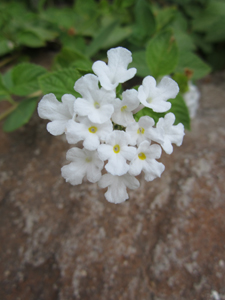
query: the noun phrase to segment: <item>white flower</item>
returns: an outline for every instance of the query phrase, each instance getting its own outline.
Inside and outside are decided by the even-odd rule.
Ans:
[[[99,89],[97,76],[91,74],[87,74],[76,81],[74,89],[81,94],[83,98],[78,98],[74,104],[74,109],[77,114],[81,116],[87,116],[91,122],[96,123],[103,123],[107,121],[111,118],[112,113],[114,112],[114,108],[112,103],[115,98],[115,91],[107,91],[103,89]]]
[[[63,95],[62,98],[62,102],[58,101],[54,94],[50,93],[50,94],[45,95],[41,100],[38,105],[38,113],[41,118],[50,120],[52,121],[47,124],[47,130],[53,135],[60,135],[64,133],[68,122],[70,120],[74,117],[74,104],[76,99],[73,95],[67,94]]]
[[[138,148],[137,153],[132,161],[131,160],[129,173],[132,175],[136,176],[140,174],[142,170],[144,171],[145,175],[145,180],[147,181],[151,181],[157,177],[160,177],[165,168],[165,166],[161,163],[160,163],[155,160],[156,158],[160,158],[161,154],[162,151],[160,146],[155,144],[150,146],[150,143],[147,141],[143,141]]]
[[[117,204],[123,202],[127,199],[129,198],[126,188],[135,189],[137,189],[140,185],[139,181],[134,177],[128,174],[125,174],[121,176],[114,176],[111,174],[104,174],[100,180],[99,180],[98,184],[100,188],[104,188],[108,187],[108,189],[105,195],[106,198],[109,202]]]
[[[189,111],[190,117],[193,118],[195,117],[199,104],[200,95],[201,95],[197,87],[190,82],[188,83],[189,89],[185,94],[183,94],[184,99]]]
[[[133,145],[139,144],[146,139],[150,141],[150,130],[154,124],[155,123],[153,119],[151,117],[147,116],[144,116],[140,118],[138,122],[134,122],[129,124],[126,129],[126,131],[130,136],[131,139],[130,144]]]
[[[154,134],[152,134],[152,140],[159,143],[167,154],[171,154],[173,152],[173,148],[172,143],[175,143],[179,147],[182,143],[184,135],[184,126],[181,122],[177,125],[173,125],[175,121],[175,115],[172,113],[167,113],[164,118],[160,118],[156,126],[156,128],[151,128],[152,133],[154,130]],[[164,137],[162,142],[161,138],[157,138],[157,136],[162,137],[160,136]]]
[[[98,155],[96,151],[91,151],[84,149],[80,149],[75,147],[68,150],[66,157],[68,161],[69,159],[71,162],[69,165],[63,166],[61,170],[62,174],[62,175],[66,180],[66,182],[70,182],[72,185],[76,185],[81,184],[84,177],[86,175],[88,180],[93,183],[98,181],[101,177],[101,171],[103,167],[104,163],[98,158]]]
[[[119,99],[115,99],[114,104],[114,112],[112,116],[112,120],[117,124],[124,126],[126,126],[130,123],[135,122],[132,111],[138,107],[139,103],[139,101],[137,97],[137,91],[133,89],[129,90],[126,90],[126,91],[122,93],[122,101]]]
[[[127,146],[129,142],[130,138],[128,134],[122,131],[114,130],[107,140],[108,144],[103,144],[98,147],[98,151],[100,159],[104,160],[108,160],[108,162],[105,167],[107,171],[113,175],[117,175],[120,176],[125,174],[129,170],[129,166],[126,161],[127,160],[132,160],[136,152],[136,148],[128,146]]]
[[[179,89],[178,85],[174,80],[167,76],[163,77],[159,84],[156,87],[156,81],[152,76],[148,76],[144,78],[144,79],[141,86],[139,87],[138,92],[138,97],[140,101],[143,105],[152,109],[153,111],[158,112],[165,112],[171,108],[171,103],[166,101],[169,99],[174,98],[175,98],[179,91]]]
[[[102,61],[98,61],[93,64],[92,68],[94,72],[98,77],[103,88],[107,90],[114,90],[120,82],[121,83],[122,83],[132,78],[136,73],[136,68],[132,68],[128,70],[127,69],[129,63],[132,62],[132,55],[130,51],[126,49],[121,47],[116,47],[118,48],[114,48],[110,49],[107,53],[108,59],[108,65],[107,65]]]
[[[112,123],[110,120],[102,124],[93,123],[87,118],[82,118],[80,123],[78,123],[72,120],[68,122],[66,133],[66,137],[68,142],[71,144],[75,144],[80,141],[84,139],[83,145],[86,149],[91,150],[96,150],[100,144],[100,140],[105,141],[109,134],[111,134],[113,128]]]

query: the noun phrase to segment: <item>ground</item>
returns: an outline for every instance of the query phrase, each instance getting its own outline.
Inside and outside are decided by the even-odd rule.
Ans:
[[[86,182],[78,186],[70,186],[60,175],[60,168],[66,164],[65,154],[69,147],[64,138],[51,136],[46,130],[46,122],[34,115],[30,123],[17,131],[9,134],[0,132],[1,145],[0,150],[0,241],[0,300],[7,300],[131,300],[225,300],[225,122],[225,73],[218,73],[210,76],[198,84],[202,94],[199,112],[192,123],[192,132],[187,131],[181,148],[175,146],[172,155],[163,154],[161,161],[165,164],[165,170],[161,178],[148,183],[140,176],[141,187],[134,191],[129,191],[130,199],[121,205],[109,204],[104,197],[105,190],[98,189],[97,185]]]

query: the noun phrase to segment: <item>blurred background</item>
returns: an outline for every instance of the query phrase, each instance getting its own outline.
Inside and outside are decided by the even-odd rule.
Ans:
[[[225,178],[225,130],[224,126],[225,76],[225,0],[175,0],[171,1],[133,0],[79,0],[73,1],[33,0],[7,1],[1,0],[0,9],[0,175],[0,300],[72,300],[76,299],[117,300],[221,300],[225,299],[225,200],[224,182]],[[74,82],[81,76],[92,71],[92,63],[99,59],[107,61],[107,50],[121,45],[132,52],[133,61],[129,66],[137,68],[137,76],[122,87],[126,89],[140,84],[145,76],[152,75],[159,81],[164,75],[170,75],[180,86],[179,101],[171,104],[177,123],[182,122],[186,129],[183,146],[174,148],[173,154],[169,156],[164,153],[161,161],[166,167],[162,177],[150,182],[139,176],[141,187],[134,191],[129,191],[130,199],[121,205],[109,204],[104,197],[104,190],[100,190],[97,185],[85,181],[81,186],[68,185],[61,176],[61,167],[69,162],[64,158],[69,147],[64,137],[53,137],[46,130],[47,121],[39,119],[36,110],[38,101],[47,93],[54,93],[59,101],[64,93],[78,94],[73,90]],[[191,85],[197,86],[200,102],[198,111],[192,114],[185,99]],[[149,109],[147,113],[157,121],[158,117]]]

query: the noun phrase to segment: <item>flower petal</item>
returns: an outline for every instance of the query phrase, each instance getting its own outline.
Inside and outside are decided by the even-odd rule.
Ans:
[[[47,131],[53,135],[55,136],[60,135],[64,133],[68,122],[67,120],[55,120],[53,121],[48,123],[47,126]]]
[[[100,144],[99,138],[97,134],[89,134],[84,140],[83,145],[85,148],[91,151],[96,150]]]
[[[108,162],[105,167],[106,170],[113,175],[117,175],[120,176],[124,174],[129,170],[129,166],[126,162],[126,160],[122,155],[113,153],[113,155],[109,158]]]
[[[97,90],[99,89],[98,84],[98,77],[93,74],[86,74],[76,81],[74,87],[75,91],[76,91],[82,95],[82,97],[88,100],[92,99],[92,92],[93,90]]]
[[[78,98],[74,104],[74,109],[75,113],[76,113],[81,116],[86,116],[91,113],[93,105],[93,104],[86,100],[81,98]]]
[[[158,89],[160,90],[160,98],[165,101],[172,98],[172,99],[176,97],[179,91],[179,87],[177,83],[171,78],[167,76],[164,76],[158,85]]]
[[[84,176],[85,176],[86,170],[83,165],[82,163],[69,163],[71,164],[62,167],[61,170],[62,175],[66,180],[66,182],[68,182],[72,184],[72,185],[76,185],[81,184]]]
[[[122,176],[114,176],[110,174],[104,174],[101,178],[98,183],[99,187],[104,188],[108,187],[108,189],[106,193],[105,194],[106,199],[110,202],[115,204],[123,202],[129,198],[126,188],[127,187],[131,189],[135,189],[139,187],[140,185],[139,181],[134,177],[128,174],[126,174]]]
[[[132,78],[136,73],[136,69],[134,68],[127,70],[128,65],[132,60],[131,52],[130,51],[126,49],[121,47],[117,47],[117,48],[110,49],[107,53],[108,59],[108,66],[103,62],[98,61],[93,64],[92,68],[94,72],[98,77],[103,88],[107,90],[114,90],[119,83],[122,83]]]
[[[147,181],[151,181],[158,177],[161,177],[162,172],[164,171],[165,167],[162,163],[159,162],[154,159],[151,159],[147,160],[143,167],[143,170],[145,174],[145,180]]]

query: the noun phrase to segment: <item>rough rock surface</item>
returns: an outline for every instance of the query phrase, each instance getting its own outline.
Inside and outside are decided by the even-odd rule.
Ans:
[[[60,168],[66,163],[65,156],[68,146],[62,138],[49,135],[45,129],[46,123],[35,116],[28,125],[11,134],[0,133],[1,144],[0,151],[0,241],[0,300],[7,300],[120,300],[225,300],[225,119],[225,85],[224,74],[220,73],[199,84],[202,94],[200,109],[196,118],[192,123],[192,132],[187,132],[182,147],[174,147],[173,155],[168,156],[163,154],[161,161],[165,164],[166,168],[161,178],[147,184],[141,176],[141,188],[129,192],[131,198],[123,204],[117,205],[108,203],[104,198],[104,191],[99,189],[96,184],[85,183],[75,187],[66,183],[60,175]]]

